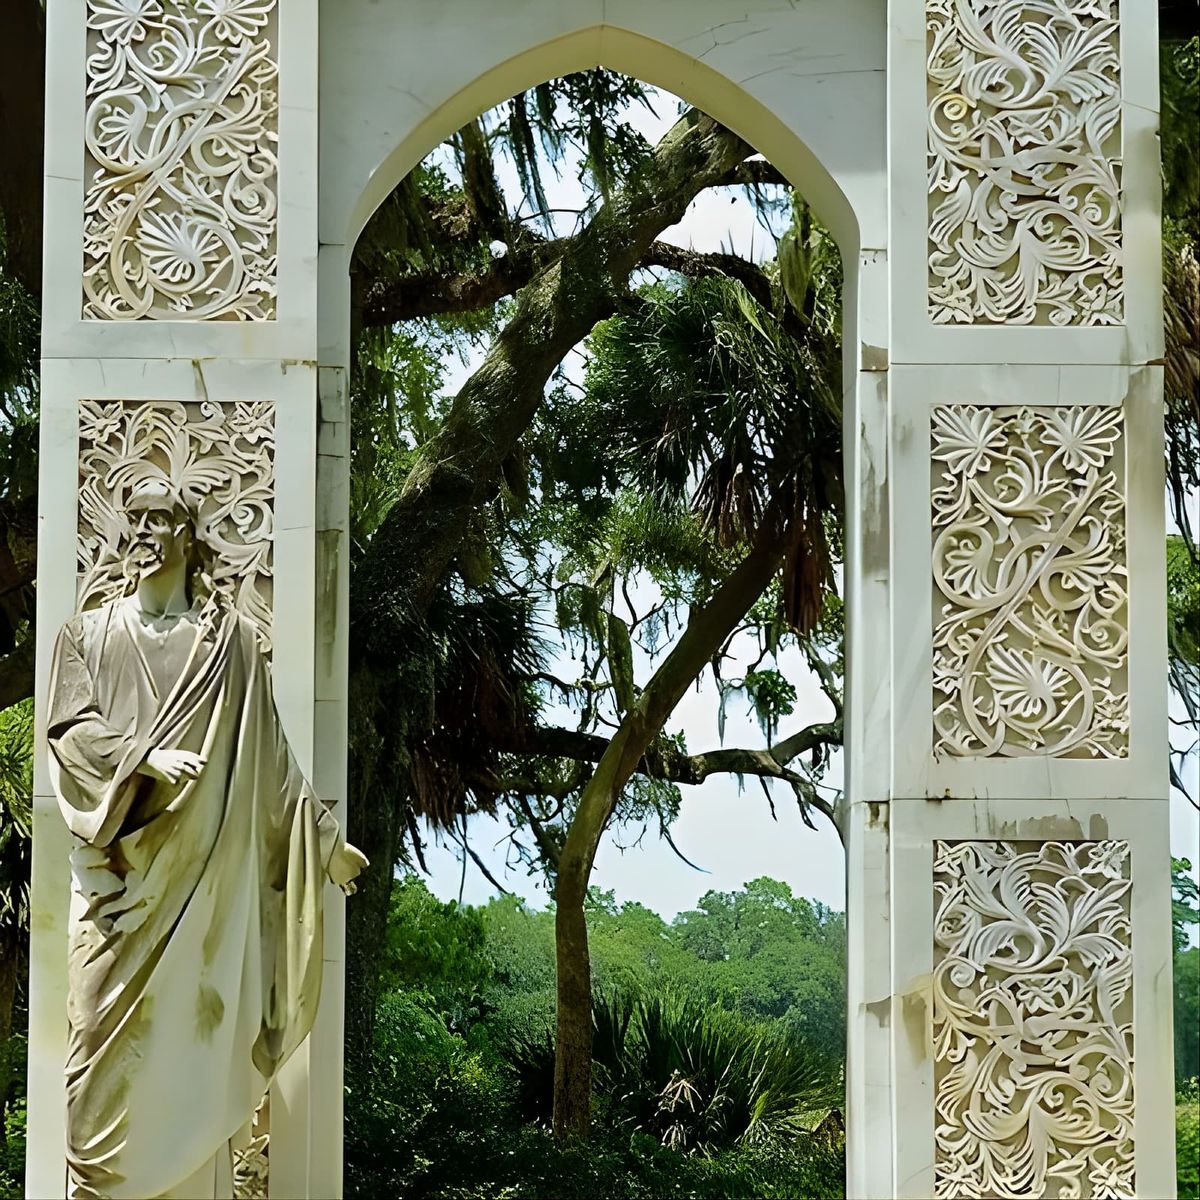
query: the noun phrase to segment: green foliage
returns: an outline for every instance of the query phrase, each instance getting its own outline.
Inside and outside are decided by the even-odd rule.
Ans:
[[[1172,921],[1173,944],[1176,952],[1182,951],[1191,939],[1187,926],[1200,925],[1200,889],[1190,874],[1192,867],[1190,860],[1172,857],[1171,864]]]
[[[749,671],[740,682],[730,683],[727,688],[722,688],[721,701],[722,705],[721,720],[723,725],[726,691],[740,691],[745,694],[765,739],[770,743],[774,741],[781,719],[793,713],[797,698],[796,688],[785,675],[773,668]]]
[[[776,1145],[810,1131],[840,1101],[840,1068],[836,1061],[814,1052],[798,1038],[708,1005],[702,998],[679,991],[652,991],[642,994],[612,991],[598,993],[594,1003],[594,1053],[605,1125],[628,1127],[652,1136],[669,1149],[712,1154],[738,1145]],[[515,1072],[522,1115],[547,1127],[551,1116],[554,1055],[553,1042],[548,1033],[540,1038],[515,1038],[505,1053]]]
[[[587,1143],[559,1144],[542,1128],[500,1118],[496,1124],[487,1123],[495,1114],[495,1094],[481,1078],[460,1065],[424,1082],[422,1090],[405,1094],[404,1101],[362,1111],[347,1112],[346,1193],[348,1200],[371,1200],[380,1195],[402,1195],[411,1200],[435,1197],[469,1200],[587,1200],[610,1196],[641,1200],[678,1197],[693,1200],[723,1200],[743,1196],[785,1200],[844,1197],[841,1148],[811,1139],[771,1148],[744,1147],[711,1156],[687,1155],[668,1149],[648,1135],[606,1129]]]
[[[25,1196],[24,1180],[25,1176],[27,1107],[24,1095],[18,1100],[10,1104],[5,1113],[5,1128],[3,1141],[0,1145],[0,1200],[22,1200]]]
[[[1200,890],[1191,875],[1191,863],[1187,859],[1171,858],[1171,905],[1172,915],[1175,1064],[1176,1080],[1184,1080],[1200,1076],[1200,947],[1188,945],[1192,939],[1191,928],[1200,925]]]
[[[442,400],[440,393],[444,372],[440,343],[417,332],[371,330],[360,336],[352,417],[355,428],[351,462],[351,491],[350,502],[352,545],[360,555],[398,497],[416,448],[430,437],[436,426]]]
[[[404,988],[426,991],[453,1028],[467,1028],[485,1009],[484,991],[492,975],[485,954],[485,931],[481,913],[476,909],[438,901],[417,877],[407,876],[393,884],[384,948],[381,957],[381,983],[386,992]]]
[[[608,453],[616,455],[630,486],[669,505],[686,501],[720,545],[727,548],[743,543],[757,527],[770,494],[793,472],[819,472],[822,456],[838,446],[839,388],[824,342],[795,338],[781,320],[752,298],[742,283],[721,276],[655,283],[644,289],[638,314],[601,323],[592,335],[586,385],[591,402],[608,417]]]
[[[0,927],[14,924],[23,930],[28,927],[32,810],[33,700],[27,700],[0,712]]]
[[[638,102],[650,108],[646,86],[636,79],[600,67],[550,80],[512,98],[497,132],[515,164],[526,202],[551,227],[549,207],[542,178],[543,156],[557,173],[565,154],[574,150],[580,182],[592,181],[599,196],[607,196],[617,181],[630,175],[651,150],[643,137],[623,117],[631,105]]]
[[[1200,664],[1200,564],[1193,559],[1185,539],[1177,534],[1167,537],[1168,644],[1172,657],[1195,670]]]
[[[1173,965],[1175,1020],[1175,1080],[1193,1079],[1200,1074],[1200,947],[1190,946],[1193,926],[1200,925],[1200,893],[1192,876],[1192,865],[1187,858],[1171,858],[1171,939],[1175,960]]]
[[[1194,239],[1200,232],[1200,159],[1196,153],[1198,117],[1200,110],[1200,36],[1193,36],[1183,41],[1163,40],[1160,47],[1160,130],[1164,182],[1163,207],[1165,216],[1190,228]]]
[[[1200,1093],[1197,1088],[1197,1079],[1193,1076],[1180,1091],[1175,1112],[1176,1126],[1176,1147],[1177,1193],[1179,1200],[1200,1200]]]
[[[348,1077],[346,1107],[346,1195],[455,1196],[459,1198],[586,1196],[789,1196],[843,1196],[841,1144],[804,1133],[838,1089],[838,1069],[756,1025],[683,997],[653,997],[598,1006],[598,1053],[607,1065],[598,1096],[599,1130],[587,1145],[559,1146],[529,1112],[544,1116],[554,1077],[549,1025],[500,1028],[499,1006],[469,1032],[451,1032],[445,1012],[429,990],[399,989],[384,999],[371,1063]],[[552,913],[535,913],[509,897],[479,911],[486,933],[484,946],[455,934],[469,917],[459,906],[441,904],[416,882],[407,882],[391,923],[413,924],[414,933],[389,942],[415,948],[407,960],[414,967],[430,947],[450,943],[456,976],[469,984],[488,971],[491,988],[540,990],[550,1003]],[[593,906],[651,936],[666,927],[655,914],[616,904],[598,894]],[[497,1025],[497,1036],[479,1037],[480,1029]]]
[[[764,877],[748,883],[742,890],[730,893],[708,892],[700,901],[697,910],[679,915],[675,924],[681,944],[708,965],[695,976],[697,987],[713,1001],[761,1019],[779,1019],[807,1044],[832,1057],[843,1054],[845,1031],[845,917],[817,903],[793,895],[787,884]]]
[[[1200,1076],[1200,947],[1193,946],[1175,956],[1173,966],[1173,1017],[1175,1048],[1175,1074],[1177,1081]]]
[[[499,1073],[489,1068],[481,1052],[469,1050],[463,1040],[448,1032],[439,1017],[407,994],[395,993],[382,1000],[376,1021],[376,1042],[370,1066],[348,1078],[346,1093],[346,1189],[349,1196],[375,1197],[381,1195],[462,1195],[454,1188],[459,1180],[486,1177],[490,1160],[503,1151],[496,1142],[503,1120],[505,1091]]]
[[[36,418],[36,404],[38,393],[38,333],[40,316],[37,304],[20,283],[4,266],[7,254],[3,212],[0,212],[0,427],[13,425]]]

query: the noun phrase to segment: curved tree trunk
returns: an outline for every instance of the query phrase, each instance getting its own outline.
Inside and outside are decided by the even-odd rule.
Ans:
[[[771,580],[784,559],[786,539],[779,534],[777,522],[769,510],[753,548],[702,609],[694,614],[683,634],[622,721],[582,794],[559,860],[555,892],[557,985],[556,1051],[553,1129],[559,1139],[587,1137],[590,1123],[592,1053],[592,997],[585,906],[588,883],[601,836],[625,786],[654,738],[658,735],[683,696]]]
[[[346,977],[344,1018],[346,1059],[351,1069],[361,1069],[369,1063],[374,1037],[375,1017],[379,992],[380,946],[387,919],[399,846],[401,807],[395,796],[396,789],[380,778],[380,762],[390,749],[368,726],[378,705],[375,680],[363,669],[352,676],[350,694],[351,721],[348,790],[347,839],[369,856],[372,866],[359,877],[357,890],[346,906]],[[385,773],[394,779],[394,769]]]
[[[681,219],[692,200],[704,189],[727,181],[735,167],[752,153],[751,147],[713,119],[692,110],[667,133],[635,177],[611,196],[579,234],[561,240],[559,254],[520,291],[513,315],[478,368],[460,390],[439,432],[423,447],[398,500],[374,536],[351,580],[352,631],[351,696],[357,698],[351,722],[380,730],[383,755],[378,772],[352,761],[350,837],[369,857],[373,867],[349,906],[347,958],[347,1025],[350,1054],[368,1053],[376,993],[373,953],[385,921],[403,820],[403,799],[390,787],[374,787],[370,778],[390,774],[399,749],[385,734],[408,697],[386,684],[389,664],[410,653],[436,594],[450,571],[475,511],[498,493],[504,466],[542,405],[546,384],[566,353],[626,299],[629,277],[660,233]]]

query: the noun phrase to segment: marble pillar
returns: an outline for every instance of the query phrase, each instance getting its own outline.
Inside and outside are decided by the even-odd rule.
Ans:
[[[243,506],[229,518],[239,604],[286,653],[273,658],[274,692],[281,719],[300,766],[327,800],[344,801],[343,666],[328,630],[344,620],[344,513],[321,492],[317,343],[317,0],[226,5],[183,0],[137,5],[95,0],[57,0],[47,6],[46,243],[44,283],[35,792],[27,1194],[40,1197],[64,1195],[65,936],[69,840],[47,779],[44,712],[50,650],[62,621],[115,585],[105,469],[150,460],[169,471],[168,457],[218,472],[226,500]],[[278,1078],[271,1099],[271,1197],[333,1195],[340,1192],[343,896],[327,887],[323,999],[315,1031]]]

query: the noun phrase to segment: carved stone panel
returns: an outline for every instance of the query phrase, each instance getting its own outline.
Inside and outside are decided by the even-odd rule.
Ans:
[[[1134,1197],[1133,993],[1128,842],[1111,840],[1086,842],[935,841],[933,1015],[935,1070],[935,1192],[939,1197]]]
[[[276,315],[277,67],[273,44],[276,0],[87,0],[88,53],[86,85],[83,316],[90,319],[267,320]]]
[[[153,402],[139,403],[88,400],[80,404],[78,544],[79,609],[91,608],[118,598],[131,588],[126,559],[129,529],[123,505],[134,487],[147,478],[167,479],[195,512],[198,538],[207,546],[206,585],[221,593],[258,627],[264,649],[269,651],[272,622],[272,550],[274,507],[274,405],[268,402],[194,403]]]
[[[1121,142],[1119,21],[1116,0],[926,0],[928,113],[929,243],[929,313],[935,323],[1033,325],[1113,325],[1124,321],[1120,201]]]
[[[1089,759],[1126,757],[1129,745],[1127,566],[1125,553],[1124,422],[1122,409],[1114,406],[996,407],[955,404],[935,406],[932,413],[933,743],[935,757],[1048,756]]]

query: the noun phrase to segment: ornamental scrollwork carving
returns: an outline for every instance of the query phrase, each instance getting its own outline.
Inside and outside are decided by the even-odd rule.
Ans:
[[[80,406],[80,485],[78,519],[78,605],[81,610],[106,604],[129,592],[133,585],[128,557],[129,522],[124,505],[135,487],[149,479],[165,479],[197,513],[197,536],[210,552],[205,584],[254,622],[264,649],[269,651],[271,634],[274,497],[274,405],[268,402],[191,403],[83,401]]]
[[[1022,842],[935,842],[934,876],[935,914],[932,997],[935,1070],[935,1194],[938,1198],[1059,1196],[1134,1197],[1133,996],[1128,843],[1120,841],[1026,843]]]
[[[235,1146],[233,1152],[233,1190],[234,1200],[269,1200],[270,1104],[269,1093],[262,1100],[246,1133],[245,1145]]]
[[[277,67],[271,42],[277,0],[88,0],[86,83],[83,314],[86,319],[267,320],[275,316],[278,116]]]
[[[927,0],[929,255],[929,312],[934,323],[1034,325],[1113,325],[1124,321],[1120,203],[1121,138],[1119,19],[1114,0]]]
[[[935,757],[1048,756],[1097,759],[1127,756],[1129,743],[1127,570],[1125,556],[1124,442],[1122,410],[1117,406],[989,407],[958,404],[935,406],[932,414],[933,746]]]

